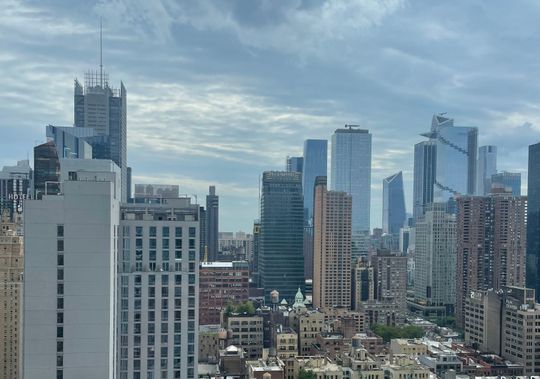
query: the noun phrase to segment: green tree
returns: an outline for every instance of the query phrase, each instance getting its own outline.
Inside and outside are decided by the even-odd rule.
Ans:
[[[373,332],[383,338],[384,342],[388,342],[392,339],[399,338],[421,338],[424,334],[424,330],[419,327],[411,325],[400,327],[378,324],[373,327],[372,330]]]
[[[302,368],[301,367],[299,371],[298,378],[296,379],[317,379],[317,378],[316,374],[310,371],[307,371]]]

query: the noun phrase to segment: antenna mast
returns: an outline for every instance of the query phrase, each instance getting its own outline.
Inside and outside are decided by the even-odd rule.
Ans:
[[[100,16],[100,82],[102,89],[103,87],[103,74],[102,55],[102,19]]]

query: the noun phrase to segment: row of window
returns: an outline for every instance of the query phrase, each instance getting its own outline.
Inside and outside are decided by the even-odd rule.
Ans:
[[[147,232],[149,237],[157,237],[157,229],[159,229],[155,226],[151,226],[147,228]],[[160,228],[162,237],[170,237],[170,226],[164,226]],[[144,226],[135,226],[135,237],[143,237]],[[197,231],[197,227],[188,227],[188,236],[191,238],[196,238]],[[130,236],[131,230],[132,228],[129,226],[123,226],[122,232],[124,237],[126,236]],[[183,233],[182,227],[174,227],[174,237],[182,237],[182,231]]]

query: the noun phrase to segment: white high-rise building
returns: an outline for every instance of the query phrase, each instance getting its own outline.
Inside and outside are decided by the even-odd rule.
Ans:
[[[122,206],[119,237],[120,244],[119,259],[118,329],[119,337],[119,364],[118,379],[178,379],[197,378],[198,345],[199,257],[199,205],[191,204],[189,198],[163,199],[161,204],[127,204]]]
[[[332,136],[331,147],[331,190],[346,192],[352,196],[352,227],[353,235],[360,231],[370,231],[370,225],[371,170],[372,152],[372,136],[368,130],[358,129],[352,125],[347,125],[342,129],[337,129]]]
[[[91,379],[100,378],[111,379],[116,377],[116,357],[117,237],[121,191],[121,171],[112,161],[88,160],[72,160],[63,166],[59,195],[44,195],[41,200],[27,200],[25,204],[24,228],[25,262],[24,267],[25,287],[24,291],[23,372],[24,378]]]

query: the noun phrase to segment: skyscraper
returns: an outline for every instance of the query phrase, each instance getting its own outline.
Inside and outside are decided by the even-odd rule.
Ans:
[[[491,190],[491,185],[492,175],[497,174],[497,146],[488,145],[479,147],[478,152],[477,167],[476,190],[475,194],[480,196],[484,196],[489,194]]]
[[[34,147],[34,191],[33,198],[40,199],[43,195],[54,194],[58,193],[60,190],[59,184],[60,178],[60,167],[59,158],[54,141],[49,141],[45,143]]]
[[[434,188],[436,173],[436,157],[437,145],[435,141],[430,140],[417,143],[414,148],[414,168],[413,191],[413,217],[416,221],[420,216],[424,214],[424,209],[426,205],[433,202]]]
[[[61,191],[53,196],[43,195],[41,200],[27,200],[25,205],[24,230],[25,259],[24,270],[24,334],[23,373],[25,379],[50,378],[76,379],[81,378],[116,378],[117,262],[117,250],[116,235],[119,225],[120,169],[110,161],[71,159],[67,162],[81,161],[88,165],[81,169],[71,166],[62,177]]]
[[[383,212],[382,216],[383,226],[383,232],[386,233],[398,236],[402,227],[404,227],[406,219],[406,212],[404,195],[402,171],[383,179]]]
[[[303,157],[299,157],[287,156],[286,161],[286,171],[291,172],[298,172],[302,173],[303,171],[303,162],[304,158]]]
[[[24,264],[23,243],[22,237],[18,235],[19,225],[11,220],[9,207],[1,210],[0,231],[0,274],[0,328],[2,335],[0,342],[0,378],[5,379],[9,378],[16,379],[22,378],[20,371],[20,363],[22,359],[22,344],[21,346],[23,319],[20,311],[22,302],[23,291],[23,268]]]
[[[513,196],[521,196],[521,173],[514,173],[505,171],[498,173],[494,174],[491,178],[491,182],[492,186],[500,187],[505,188],[510,188]]]
[[[96,135],[85,139],[92,147],[92,157],[99,159],[109,159],[113,161],[120,167],[122,175],[122,201],[126,202],[128,198],[127,177],[127,113],[126,90],[122,82],[120,84],[120,89],[110,88],[108,81],[108,75],[102,71],[94,72],[90,71],[85,74],[85,82],[84,86],[75,79],[74,88],[74,127],[79,128],[91,128]]]
[[[259,250],[259,272],[261,285],[264,289],[265,299],[270,300],[270,291],[277,290],[283,298],[292,303],[299,287],[304,288],[303,228],[304,223],[303,212],[303,203],[301,177],[301,173],[291,172],[268,171],[263,173],[262,182],[261,211]]]
[[[304,201],[304,208],[307,209],[306,214],[306,223],[312,225],[314,193],[315,178],[319,176],[327,176],[327,140],[308,139],[304,141],[303,159],[302,182]]]
[[[431,130],[421,135],[427,137],[430,141],[415,145],[414,204],[414,212],[415,220],[419,217],[423,207],[432,202],[446,202],[457,195],[474,194],[476,189],[477,127],[468,127],[454,126],[454,120],[439,114],[433,116]]]
[[[205,235],[207,243],[207,251],[208,261],[212,262],[217,260],[219,249],[219,197],[216,193],[215,186],[209,186],[209,193],[206,197],[206,231]]]
[[[456,277],[456,224],[455,215],[447,213],[445,205],[440,203],[433,203],[426,208],[425,214],[419,217],[416,224],[416,229],[414,259],[415,270],[414,275],[414,292],[415,302],[431,308],[435,313],[442,314],[452,313],[455,305]]]
[[[370,213],[371,179],[372,137],[368,130],[360,129],[353,125],[347,125],[342,129],[337,129],[332,136],[331,167],[331,189],[337,191],[341,191],[349,193],[352,197],[352,224],[353,236],[357,232],[370,230]]]
[[[503,189],[494,189],[494,193],[489,196],[466,196],[457,198],[457,296],[456,313],[458,325],[462,327],[465,316],[464,308],[466,299],[470,296],[471,291],[484,291],[490,289],[500,290],[505,286],[523,286],[525,282],[526,217],[527,201],[526,197],[514,197],[510,192]]]
[[[191,203],[190,198],[171,198],[157,204],[126,204],[121,207],[121,217],[118,237],[122,251],[118,253],[119,279],[118,297],[119,313],[117,329],[119,334],[119,363],[117,379],[137,378],[146,379],[166,377],[188,379],[197,378],[199,291],[199,205]]]
[[[313,303],[315,307],[327,308],[338,307],[350,308],[351,304],[351,252],[352,248],[351,237],[351,225],[352,203],[351,196],[344,192],[327,191],[326,176],[316,178],[314,204],[314,258],[313,281]]]
[[[528,168],[528,194],[527,223],[527,238],[526,261],[526,287],[535,289],[536,299],[540,303],[540,143],[529,145]]]

